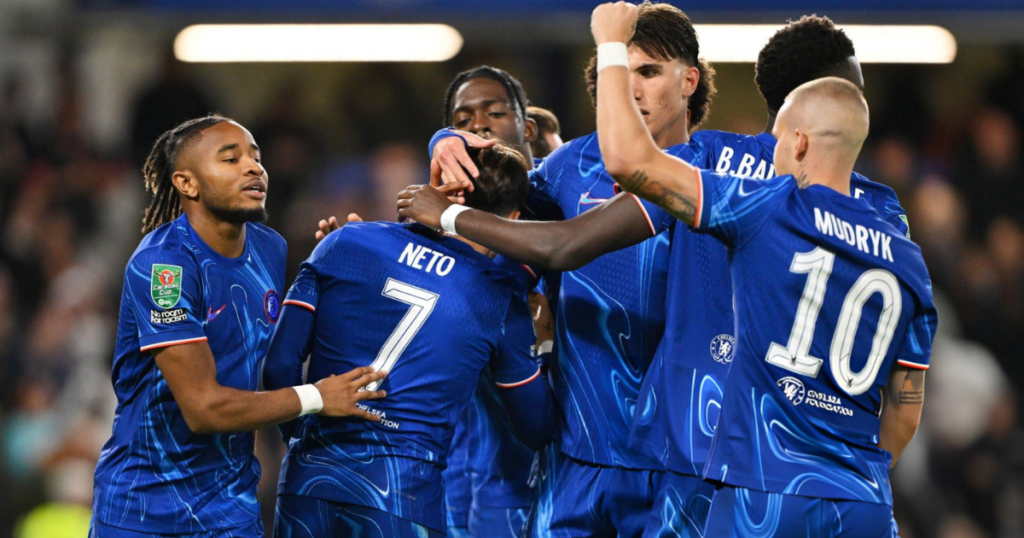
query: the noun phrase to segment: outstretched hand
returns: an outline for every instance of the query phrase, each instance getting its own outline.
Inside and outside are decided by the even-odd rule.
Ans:
[[[371,399],[379,399],[386,396],[386,391],[381,390],[373,391],[360,391],[364,386],[384,378],[387,373],[375,371],[372,367],[367,366],[354,369],[342,375],[332,375],[315,383],[323,401],[323,409],[317,414],[332,417],[345,417],[349,416],[362,418],[371,421],[379,421],[380,417],[358,407],[358,402]]]
[[[460,183],[452,183],[437,187],[426,185],[411,185],[399,193],[397,204],[399,215],[404,216],[431,228],[437,230],[441,229],[440,219],[443,212],[454,203],[446,195],[463,189]]]
[[[474,190],[471,178],[479,177],[479,171],[468,154],[467,146],[477,148],[487,148],[496,144],[497,140],[488,140],[467,131],[452,131],[465,139],[465,143],[458,137],[450,137],[442,139],[435,144],[431,161],[430,172],[431,170],[430,185],[437,187],[454,183],[460,184],[461,188],[470,191]]]

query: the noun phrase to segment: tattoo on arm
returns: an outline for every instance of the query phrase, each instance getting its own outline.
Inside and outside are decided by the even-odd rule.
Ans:
[[[696,213],[695,203],[679,193],[666,187],[658,181],[650,180],[644,170],[637,170],[628,178],[619,182],[623,189],[629,192],[636,193],[666,209],[672,215],[688,223],[693,223]]]
[[[890,395],[897,404],[919,405],[923,403],[924,399],[924,390],[923,386],[924,376],[924,371],[920,370],[909,370],[905,372],[897,374],[890,390]]]

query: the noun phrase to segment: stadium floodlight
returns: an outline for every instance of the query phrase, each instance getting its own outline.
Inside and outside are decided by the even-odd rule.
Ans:
[[[451,26],[440,24],[203,24],[185,27],[174,40],[174,52],[177,59],[187,62],[437,62],[448,60],[458,53],[464,43],[461,34]]]
[[[951,63],[956,56],[957,44],[953,34],[943,27],[927,25],[838,25],[853,41],[860,63],[913,63],[934,64]],[[713,63],[745,63],[756,62],[760,50],[782,25],[743,24],[739,25],[713,24],[696,24],[696,29],[700,40],[702,56]]]

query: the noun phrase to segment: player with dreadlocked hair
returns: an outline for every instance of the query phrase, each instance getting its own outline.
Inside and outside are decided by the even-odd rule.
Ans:
[[[212,114],[206,117],[189,120],[162,134],[155,143],[143,166],[146,190],[153,196],[144,214],[142,233],[150,233],[161,225],[181,216],[181,204],[171,178],[172,169],[177,155],[199,136],[200,132],[206,128],[221,122],[230,120],[221,116]]]
[[[248,130],[226,117],[210,116],[185,122],[159,137],[144,167],[146,188],[154,197],[143,218],[146,235],[128,263],[125,274],[112,375],[118,402],[111,437],[104,447],[96,469],[91,537],[139,538],[143,536],[264,537],[256,494],[260,473],[253,451],[253,430],[311,413],[379,420],[356,407],[357,401],[384,396],[382,391],[358,392],[360,388],[385,376],[365,367],[314,384],[257,393],[260,370],[274,327],[282,313],[286,248],[284,238],[257,222],[265,218],[267,175],[260,161],[260,151]]]

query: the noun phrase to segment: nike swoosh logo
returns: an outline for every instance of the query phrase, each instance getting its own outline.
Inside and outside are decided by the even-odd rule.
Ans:
[[[225,309],[226,305],[227,304],[223,305],[215,312],[210,307],[208,310],[208,322],[213,320]]]
[[[590,198],[589,191],[581,195],[580,200],[580,204],[587,205],[596,204],[600,204],[609,200],[606,198]]]

